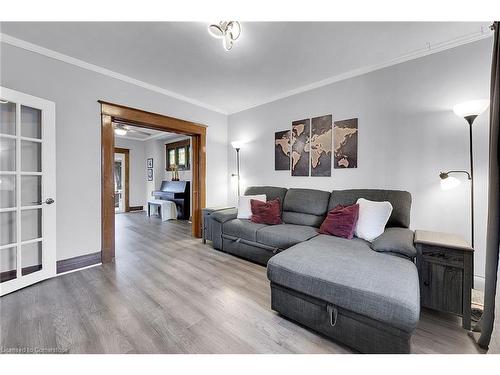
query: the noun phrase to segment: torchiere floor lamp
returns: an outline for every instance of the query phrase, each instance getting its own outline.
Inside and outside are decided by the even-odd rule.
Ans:
[[[236,174],[232,174],[233,177],[237,176],[237,181],[238,187],[237,185],[238,198],[240,195],[240,153],[239,155],[240,150],[244,143],[240,141],[232,141],[231,143],[232,147],[236,150],[237,156],[237,172]]]
[[[489,100],[474,100],[455,105],[453,109],[454,113],[458,116],[465,119],[469,125],[469,142],[470,164],[470,172],[464,171],[456,171],[440,172],[441,186],[445,191],[458,186],[461,181],[449,175],[455,173],[466,173],[471,184],[470,189],[471,195],[470,199],[471,209],[471,245],[474,249],[474,186],[473,149],[472,126],[475,119],[489,107]]]

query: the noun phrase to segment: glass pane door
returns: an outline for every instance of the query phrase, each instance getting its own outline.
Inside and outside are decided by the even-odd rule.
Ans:
[[[44,149],[48,147],[54,148],[53,130],[48,133],[51,137],[46,141],[44,137],[44,101],[40,99],[40,106],[32,105],[31,101],[37,102],[36,98],[2,88],[0,106],[0,286],[2,295],[36,282],[55,274],[55,207],[48,207],[53,198],[48,199],[46,190],[45,177],[50,178],[48,193],[52,195],[55,188],[55,175],[53,166],[46,167],[44,158],[51,153],[55,156],[55,150]],[[48,127],[55,127],[55,122],[49,121]],[[4,96],[18,97],[15,101]],[[50,115],[47,119],[54,119]]]

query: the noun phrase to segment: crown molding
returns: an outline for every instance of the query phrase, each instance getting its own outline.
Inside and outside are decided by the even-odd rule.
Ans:
[[[235,114],[246,110],[264,105],[281,99],[328,85],[341,81],[359,76],[395,65],[426,56],[453,48],[491,37],[495,34],[488,28],[481,27],[480,31],[446,41],[433,44],[427,42],[427,46],[409,53],[386,61],[382,63],[356,69],[318,81],[275,95],[271,96],[266,99],[256,102],[250,105],[241,107],[236,110],[229,111],[228,115]]]
[[[84,61],[11,36],[0,32],[0,41],[4,43],[36,53],[104,75],[183,101],[206,109],[226,115],[232,115],[246,110],[264,105],[294,95],[305,92],[341,81],[359,76],[395,65],[443,51],[463,45],[485,39],[493,36],[493,32],[488,28],[482,27],[479,31],[460,37],[446,41],[433,44],[427,43],[426,47],[413,51],[409,53],[386,61],[381,63],[356,69],[280,93],[231,111],[227,111],[171,91],[110,70]]]
[[[183,101],[206,109],[226,115],[229,114],[224,110],[219,108],[174,92],[125,75],[102,67],[52,50],[11,36],[4,33],[0,33],[0,42],[4,43],[32,52],[82,68],[91,71],[138,86],[151,91]]]

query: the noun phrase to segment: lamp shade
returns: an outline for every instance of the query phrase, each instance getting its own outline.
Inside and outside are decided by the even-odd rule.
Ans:
[[[458,179],[452,176],[447,176],[449,177],[443,178],[441,180],[441,189],[444,190],[450,190],[460,185],[461,183],[462,182]]]
[[[465,102],[455,105],[453,108],[454,113],[458,116],[464,118],[470,116],[477,116],[484,112],[489,106],[489,100],[474,100]]]
[[[231,144],[234,149],[241,149],[244,144],[244,142],[240,141],[232,141]]]

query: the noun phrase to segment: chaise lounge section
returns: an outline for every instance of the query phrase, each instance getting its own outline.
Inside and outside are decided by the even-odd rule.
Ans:
[[[267,264],[267,274],[271,284],[272,309],[286,317],[315,330],[361,352],[370,353],[409,353],[411,336],[418,323],[420,311],[418,273],[413,260],[416,254],[413,244],[413,232],[408,229],[410,220],[411,196],[408,192],[385,190],[359,189],[328,192],[309,189],[287,189],[275,187],[253,187],[246,191],[246,195],[266,194],[268,200],[279,197],[282,202],[282,216],[283,224],[270,226],[236,218],[236,208],[217,212],[212,215],[212,239],[215,248],[262,264]],[[385,232],[371,244],[359,238],[351,240],[317,233],[328,211],[339,205],[353,205],[359,197],[376,201],[389,201],[393,207]]]

